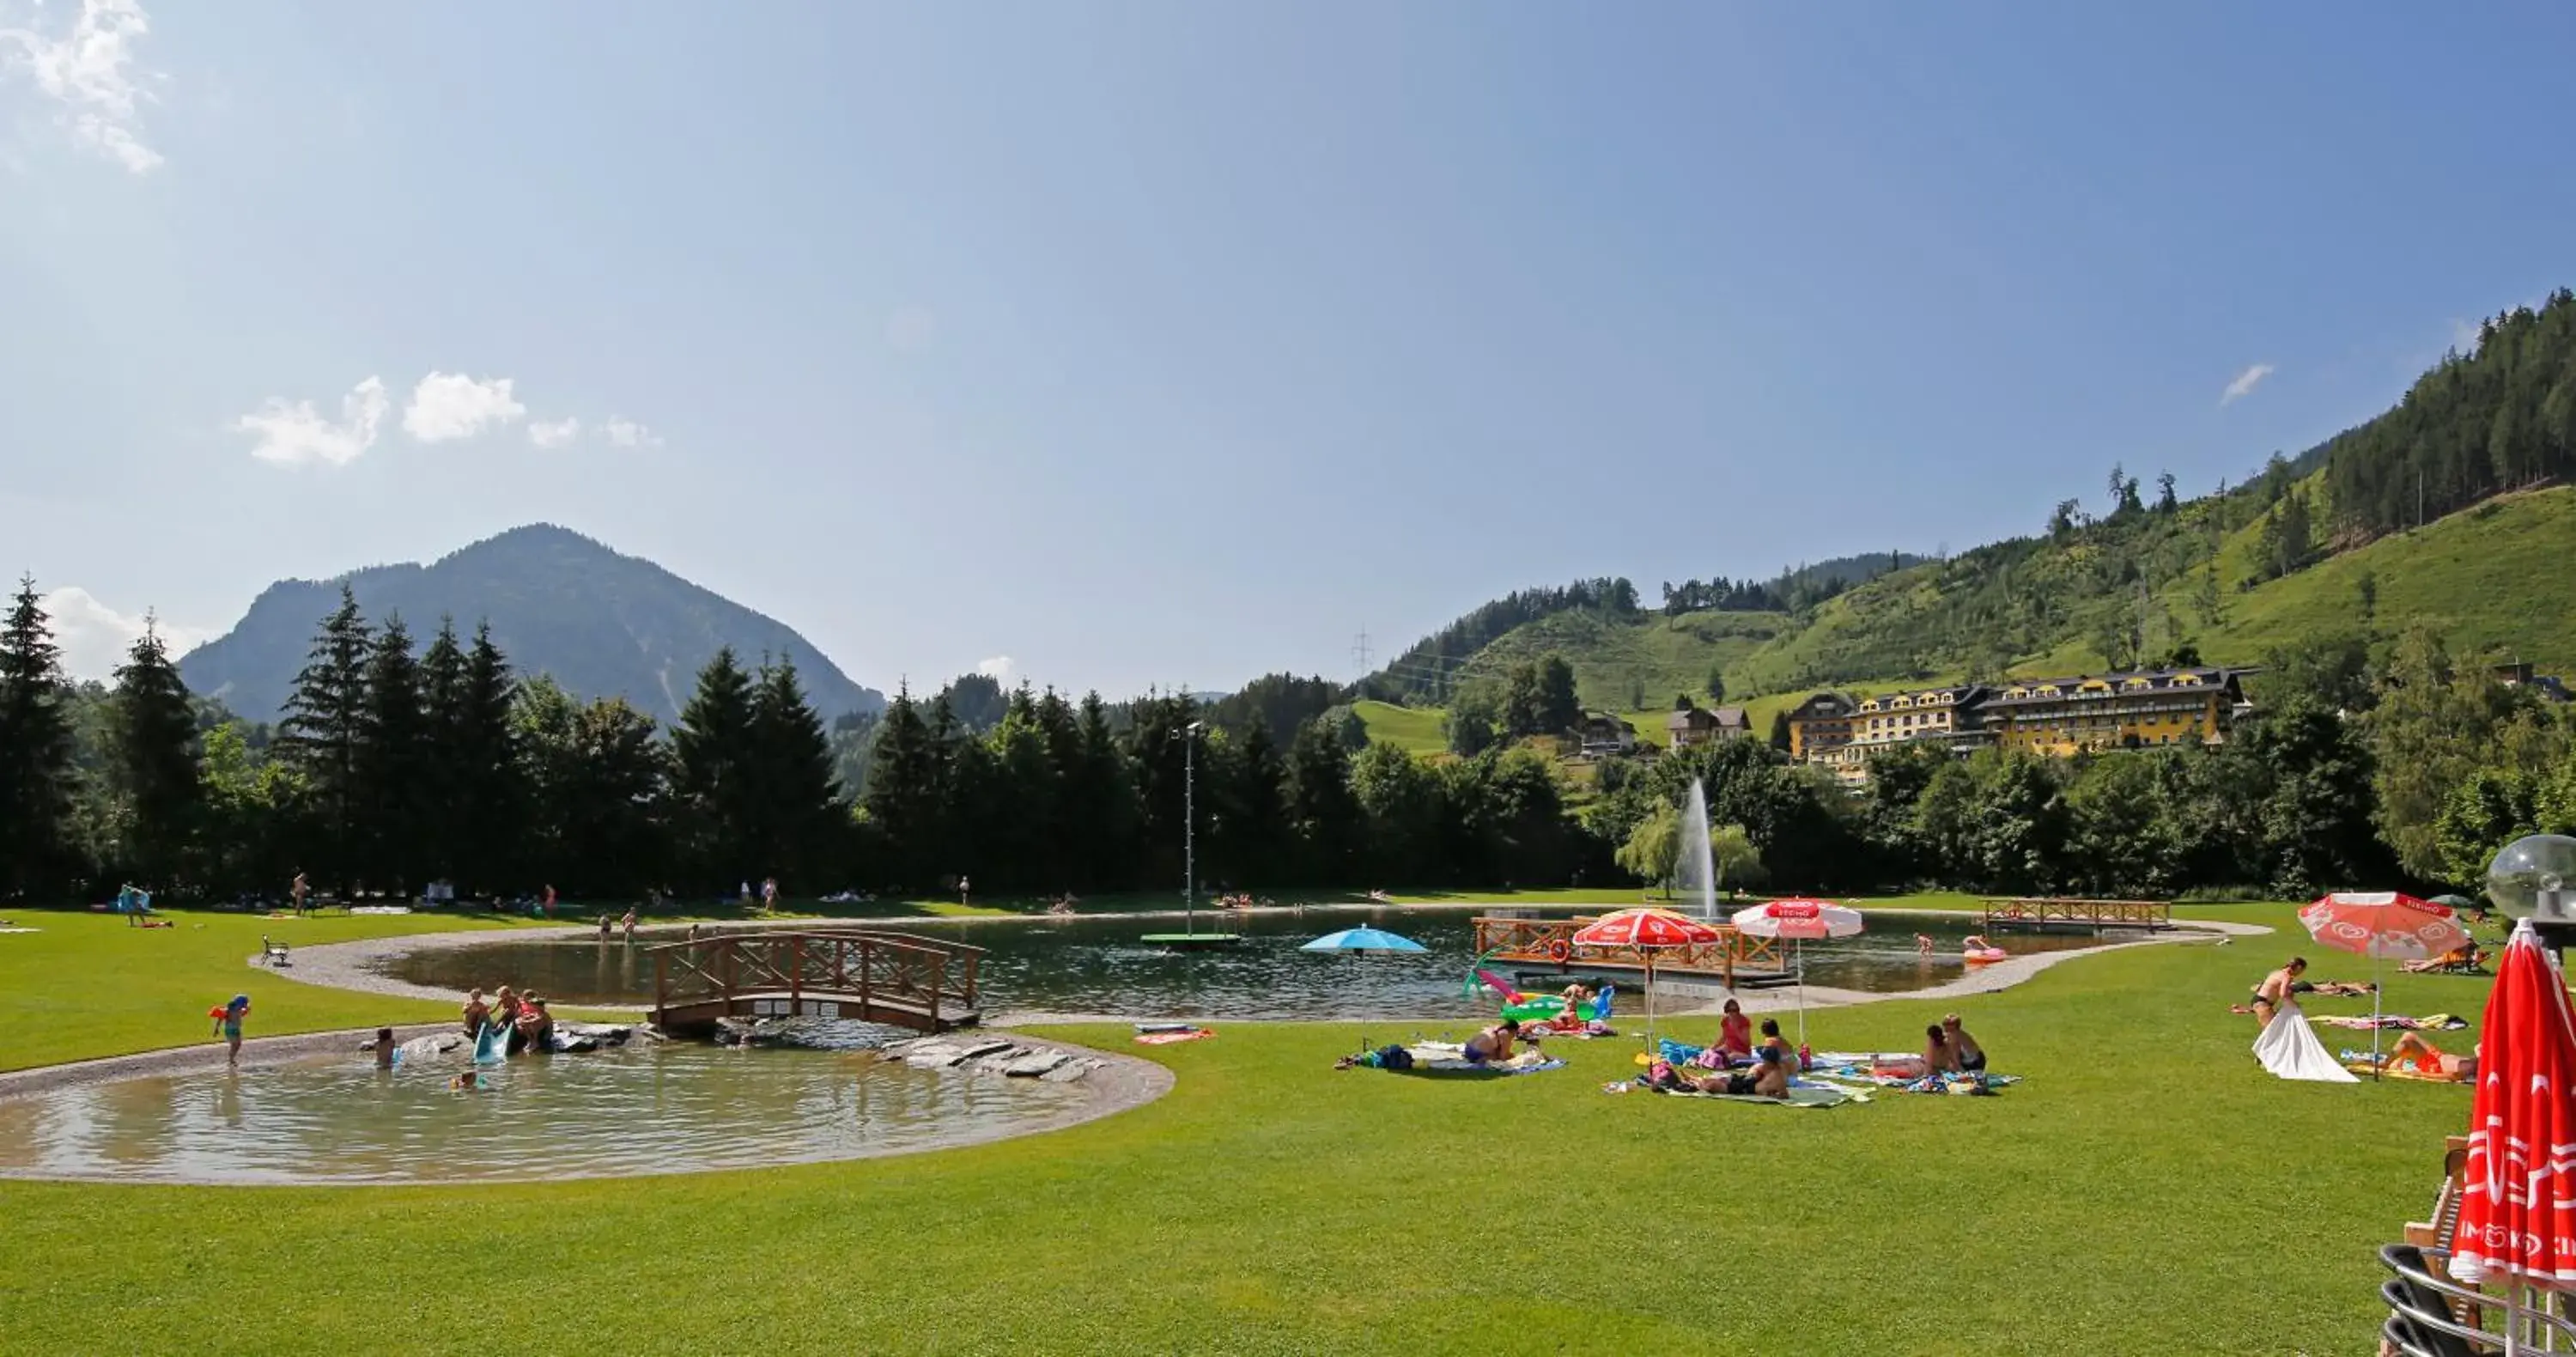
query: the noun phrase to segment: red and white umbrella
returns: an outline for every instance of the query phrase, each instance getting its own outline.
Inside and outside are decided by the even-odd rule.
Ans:
[[[1605,915],[1573,933],[1570,942],[1576,946],[1633,948],[1639,951],[1644,959],[1648,1050],[1653,1051],[1653,957],[1656,950],[1722,941],[1724,935],[1711,925],[1663,908],[1630,908]]]
[[[2397,892],[2338,892],[2327,894],[2301,910],[2298,917],[2314,939],[2325,946],[2374,959],[2373,1067],[2378,1065],[2380,998],[2378,961],[2385,959],[2422,960],[2443,956],[2470,945],[2471,939],[2450,908]]]
[[[2489,1280],[2554,1289],[2576,1289],[2576,1166],[2576,1024],[2563,978],[2543,953],[2527,920],[2517,925],[2497,967],[2478,1047],[2478,1083],[2473,1102],[2463,1196],[2449,1267],[2454,1277],[2473,1286]]]
[[[1733,926],[1747,935],[1792,940],[1795,946],[1798,993],[1798,1022],[1801,1047],[1805,1044],[1804,1017],[1803,940],[1853,936],[1864,931],[1864,917],[1860,911],[1823,900],[1803,898],[1787,898],[1750,906],[1732,915]]]
[[[1800,940],[1853,936],[1864,931],[1864,918],[1860,911],[1826,901],[1792,897],[1751,906],[1733,913],[1732,922],[1739,931],[1755,936]]]

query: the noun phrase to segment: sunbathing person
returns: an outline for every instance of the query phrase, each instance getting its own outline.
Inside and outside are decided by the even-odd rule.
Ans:
[[[1750,1060],[1752,1052],[1751,1020],[1743,1013],[1739,1001],[1730,997],[1723,1004],[1717,1049],[1730,1060]]]
[[[2374,986],[2368,983],[2328,981],[2313,984],[2301,982],[2293,987],[2294,992],[2309,992],[2332,997],[2365,997],[2373,992]]]
[[[1937,1023],[1926,1027],[1927,1040],[1922,1059],[1928,1072],[1935,1074],[1959,1072],[1960,1068],[1957,1051],[1946,1040],[1943,1028]]]
[[[2466,1056],[2448,1054],[2415,1032],[2402,1033],[2385,1058],[2385,1066],[2405,1065],[2422,1076],[2462,1082],[2474,1081],[2477,1073],[2478,1058],[2474,1053]]]
[[[1469,1063],[1481,1065],[1510,1059],[1516,1043],[1522,1039],[1521,1026],[1517,1019],[1506,1018],[1500,1023],[1479,1032],[1465,1043],[1462,1054]]]
[[[1955,1069],[1965,1073],[1984,1073],[1987,1068],[1987,1057],[1982,1048],[1964,1028],[1959,1014],[1951,1013],[1942,1018],[1941,1027],[1945,1041],[1955,1060]]]
[[[2486,958],[2473,942],[2434,958],[2402,962],[2401,971],[2412,973],[2423,973],[2455,968],[2474,968],[2483,964]]]
[[[1762,1049],[1768,1049],[1776,1052],[1778,1058],[1786,1064],[1793,1061],[1794,1055],[1783,1037],[1776,1019],[1765,1018],[1760,1024],[1761,1040],[1758,1044],[1756,1054]]]
[[[1677,1071],[1672,1076],[1683,1089],[1716,1095],[1786,1098],[1789,1090],[1788,1067],[1775,1050],[1765,1047],[1751,1069],[1697,1076]]]

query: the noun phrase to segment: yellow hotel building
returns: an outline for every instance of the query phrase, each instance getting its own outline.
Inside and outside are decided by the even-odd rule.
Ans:
[[[2054,679],[2008,681],[1995,689],[1980,706],[1983,723],[2001,747],[2062,758],[2084,751],[2217,743],[2245,702],[2239,680],[2247,670],[2188,668]]]

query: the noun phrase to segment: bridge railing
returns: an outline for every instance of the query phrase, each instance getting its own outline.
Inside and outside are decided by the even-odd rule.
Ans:
[[[667,1008],[752,995],[783,995],[798,1006],[806,998],[893,1004],[922,1012],[932,1024],[978,1011],[981,947],[896,933],[871,931],[799,931],[729,934],[653,946],[656,1015]]]
[[[2112,900],[2008,897],[1983,900],[1984,921],[1989,928],[2005,925],[2044,927],[2059,925],[2102,927],[2165,928],[2171,925],[2171,903],[2166,901]]]
[[[1715,942],[1649,949],[1576,943],[1572,935],[1595,920],[1589,916],[1565,920],[1487,917],[1474,918],[1476,954],[1522,963],[1574,965],[1589,964],[1644,968],[1650,959],[1657,972],[1689,972],[1723,975],[1731,987],[1736,971],[1784,971],[1787,965],[1778,939],[1754,937],[1725,924],[1713,925],[1721,936]]]

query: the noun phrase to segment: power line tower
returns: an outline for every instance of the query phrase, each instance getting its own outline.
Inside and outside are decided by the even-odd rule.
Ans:
[[[1370,672],[1369,663],[1371,652],[1369,635],[1363,630],[1356,636],[1352,653],[1360,674],[1364,676]]]

